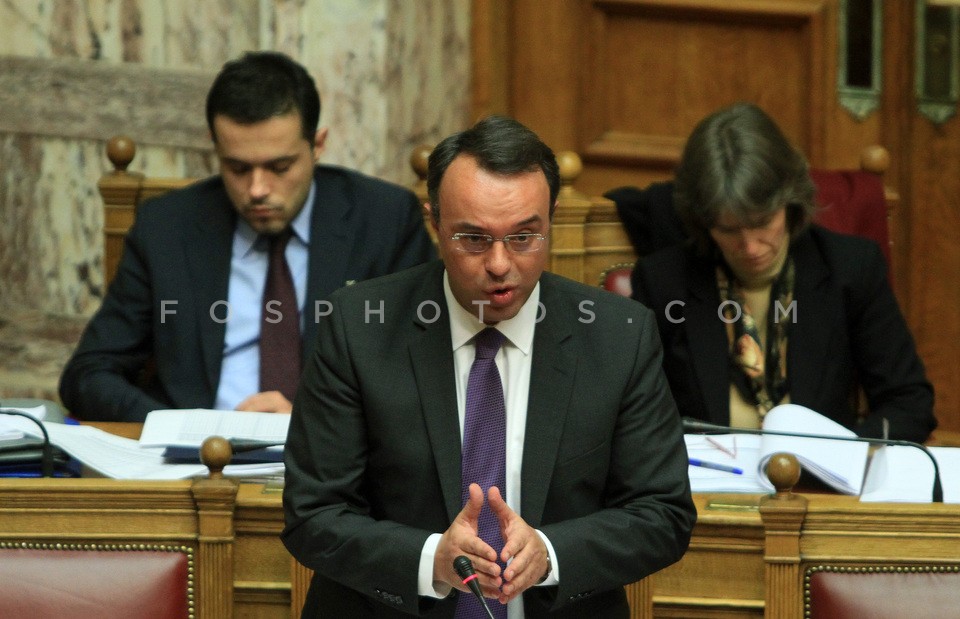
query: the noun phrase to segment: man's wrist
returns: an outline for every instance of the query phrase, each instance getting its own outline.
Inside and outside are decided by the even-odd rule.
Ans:
[[[546,569],[542,576],[537,582],[537,584],[541,584],[547,580],[551,573],[552,569],[552,562],[550,557],[549,550],[546,554]]]

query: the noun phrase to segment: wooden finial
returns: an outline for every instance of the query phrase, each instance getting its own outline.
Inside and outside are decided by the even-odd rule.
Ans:
[[[872,145],[864,148],[861,152],[860,161],[861,169],[878,174],[883,174],[889,169],[890,161],[890,155],[885,147],[878,145]]]
[[[225,438],[218,436],[211,436],[204,440],[201,446],[200,455],[201,462],[207,466],[210,472],[209,478],[214,479],[219,479],[223,478],[223,469],[230,461],[232,457],[232,449],[229,442]]]
[[[778,496],[789,495],[800,478],[801,472],[801,467],[795,455],[783,452],[779,452],[772,454],[767,464],[766,471],[768,478],[775,488]]]
[[[428,167],[428,158],[433,149],[432,146],[422,144],[415,147],[411,153],[410,164],[413,170],[421,182],[426,180]]]
[[[127,136],[119,135],[110,139],[107,144],[107,156],[113,165],[116,173],[124,173],[136,154],[136,146],[134,141]]]
[[[570,151],[560,151],[555,154],[558,165],[561,184],[559,197],[562,199],[586,199],[586,196],[577,191],[572,185],[579,177],[583,170],[582,160],[576,152]]]
[[[572,186],[575,180],[579,177],[583,170],[582,160],[576,152],[570,151],[561,151],[556,154],[562,186]]]

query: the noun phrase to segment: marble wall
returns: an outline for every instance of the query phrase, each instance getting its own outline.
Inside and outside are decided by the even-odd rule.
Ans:
[[[403,184],[415,181],[408,162],[413,145],[435,142],[469,122],[470,0],[140,0],[0,0],[0,228],[0,312],[37,311],[48,315],[86,317],[96,310],[103,295],[101,202],[95,182],[110,168],[103,151],[106,140],[124,132],[139,143],[131,169],[153,176],[203,176],[217,171],[208,145],[202,107],[206,86],[223,63],[249,49],[282,50],[302,62],[316,79],[322,99],[321,125],[331,128],[323,161],[347,166]]]

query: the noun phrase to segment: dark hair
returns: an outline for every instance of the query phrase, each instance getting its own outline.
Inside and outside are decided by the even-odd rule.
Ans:
[[[428,160],[427,185],[433,220],[438,224],[440,218],[439,187],[446,170],[457,156],[464,154],[474,157],[482,170],[501,175],[510,175],[541,170],[546,178],[550,195],[550,216],[552,217],[560,187],[559,167],[553,152],[534,132],[512,118],[494,115],[483,119],[470,128],[447,137],[433,149]]]
[[[206,104],[206,116],[211,135],[215,142],[214,119],[216,115],[223,115],[239,123],[250,124],[287,114],[296,109],[300,116],[303,136],[312,144],[319,124],[320,100],[314,81],[303,67],[285,54],[271,51],[246,52],[241,58],[227,62],[215,79],[208,94]]]
[[[715,249],[709,232],[721,214],[727,212],[743,222],[759,222],[786,206],[788,232],[792,239],[810,223],[815,209],[815,190],[805,158],[791,145],[774,121],[755,104],[739,103],[715,112],[700,122],[689,137],[675,175],[674,206],[701,254],[708,254]]]

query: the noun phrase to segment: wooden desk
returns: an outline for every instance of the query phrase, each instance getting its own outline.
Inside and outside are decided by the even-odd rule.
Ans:
[[[627,588],[635,617],[769,617],[778,619],[801,617],[803,569],[819,561],[842,561],[852,564],[881,563],[906,566],[930,564],[960,565],[960,505],[859,503],[858,498],[828,494],[790,495],[780,501],[759,495],[695,494],[699,517],[689,550],[681,562]],[[306,570],[296,565],[278,539],[283,523],[281,493],[261,484],[214,480],[141,482],[99,479],[0,479],[0,542],[33,541],[139,543],[176,542],[194,549],[197,569],[197,617],[201,619],[296,617],[307,587]],[[127,426],[114,428],[136,437],[140,429]]]
[[[291,617],[292,560],[278,539],[283,523],[280,492],[259,484],[220,480],[136,481],[95,478],[83,479],[16,479],[0,478],[0,542],[19,543],[105,544],[123,546],[143,544],[174,544],[188,548],[194,560],[196,585],[195,606],[197,619],[227,619],[232,616],[266,618]],[[139,437],[142,424],[92,423],[103,430],[131,438]]]

